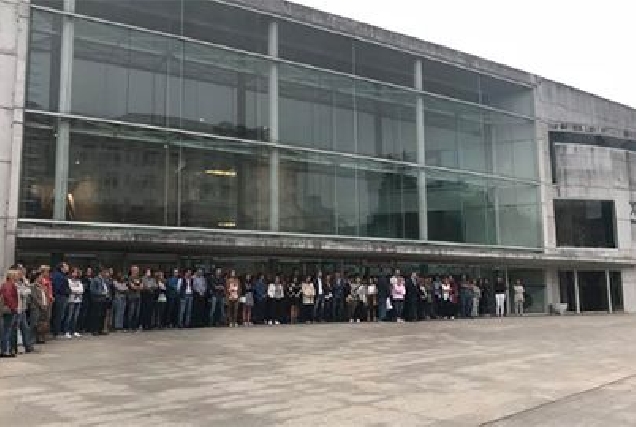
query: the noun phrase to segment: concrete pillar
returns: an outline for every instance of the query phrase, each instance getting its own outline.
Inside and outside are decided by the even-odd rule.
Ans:
[[[419,240],[428,240],[427,200],[426,173],[424,167],[426,165],[425,134],[425,115],[424,100],[422,95],[417,95],[416,100],[416,125],[417,161],[420,168],[418,171],[418,197],[419,219]],[[422,60],[416,59],[414,67],[414,85],[417,90],[423,90],[423,67]]]
[[[510,292],[511,287],[509,281],[509,275],[508,268],[506,267],[504,272],[505,276],[506,294],[506,312],[508,316],[512,315],[512,306],[514,302]]]
[[[26,65],[28,49],[29,9],[28,0],[0,0],[0,192],[0,274],[4,275],[7,268],[15,262],[16,238],[18,223],[19,201],[25,96]]]
[[[59,220],[65,220],[66,216],[68,192],[69,155],[70,133],[70,126],[68,121],[60,118],[58,121],[58,126],[56,140],[56,156],[55,179],[54,206],[54,219]],[[62,19],[60,74],[59,113],[69,113],[71,109],[72,71],[73,66],[74,22],[73,17],[64,15]],[[64,10],[72,13],[75,9],[75,0],[64,0]]]
[[[559,275],[558,270],[554,268],[551,268],[546,270],[545,274],[546,278],[546,310],[549,310],[550,306],[561,302],[560,297],[560,292]]]
[[[606,287],[607,293],[608,307],[608,311],[611,315],[613,312],[613,307],[611,291],[611,283],[610,272],[609,270],[605,270]]]
[[[270,198],[270,231],[278,231],[280,222],[279,213],[280,200],[279,199],[279,170],[280,156],[277,148],[272,148],[270,155],[269,176]],[[270,142],[279,142],[279,92],[278,69],[278,63],[272,60],[270,63],[269,88],[270,136]],[[269,23],[268,53],[271,57],[278,58],[278,28],[276,20]]]
[[[576,314],[580,314],[581,312],[580,296],[579,287],[578,272],[576,269],[573,271],[574,277],[575,299]]]
[[[636,268],[625,268],[621,273],[622,278],[623,296],[623,311],[626,313],[636,313]]]

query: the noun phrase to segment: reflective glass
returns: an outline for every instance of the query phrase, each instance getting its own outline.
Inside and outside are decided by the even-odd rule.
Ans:
[[[282,142],[319,149],[340,151],[398,160],[416,162],[415,97],[412,93],[377,84],[354,80],[350,78],[313,70],[282,64],[279,72],[280,80],[280,138]]]
[[[268,161],[264,154],[244,144],[206,138],[185,138],[179,134],[77,121],[72,124],[69,165],[69,220],[214,228],[266,229],[269,225]]]
[[[510,286],[510,290],[509,301],[514,301],[514,291],[513,287],[517,280],[520,280],[525,289],[524,313],[545,313],[547,308],[546,301],[546,286],[545,273],[543,270],[525,269],[508,269],[508,278]]]
[[[57,111],[59,107],[60,58],[61,40],[61,16],[33,9],[31,17],[29,48],[26,100],[26,107],[30,109],[39,109],[49,111]]]
[[[376,44],[358,41],[354,41],[354,69],[353,74],[384,82],[410,87],[414,87],[414,57],[408,54]]]
[[[615,223],[616,219],[614,201],[588,200],[574,200],[565,199],[561,200],[554,200],[554,205],[557,246],[604,248],[616,248],[616,240]]]
[[[541,225],[539,201],[539,190],[537,185],[522,184],[518,183],[501,182],[498,186],[497,193],[497,199],[499,215],[499,244],[507,246],[540,247],[542,239],[541,236]]]
[[[49,117],[26,113],[25,118],[24,137],[22,151],[22,158],[19,217],[23,218],[52,219],[55,182],[56,120]]]

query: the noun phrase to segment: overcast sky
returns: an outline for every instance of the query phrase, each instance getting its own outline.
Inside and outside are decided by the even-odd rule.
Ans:
[[[526,1],[504,0],[291,0],[299,3],[460,50],[543,76],[636,108],[636,38],[634,19],[636,12],[636,0],[536,0]]]

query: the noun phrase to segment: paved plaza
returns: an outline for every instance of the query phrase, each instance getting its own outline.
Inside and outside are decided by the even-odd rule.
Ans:
[[[602,316],[517,318],[407,324],[324,324],[320,325],[161,331],[53,342],[42,347],[41,353],[0,361],[0,426],[67,426],[71,425],[164,426],[472,426],[481,424],[499,426],[636,425],[636,316]]]

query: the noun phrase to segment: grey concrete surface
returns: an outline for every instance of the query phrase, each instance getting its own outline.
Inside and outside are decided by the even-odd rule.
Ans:
[[[149,332],[59,341],[41,346],[41,353],[0,360],[0,426],[67,426],[71,425],[166,426],[471,426],[483,424],[501,426],[552,425],[636,425],[636,318],[629,315],[605,316],[515,318],[409,324],[336,324]]]

